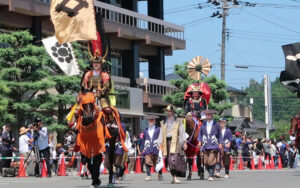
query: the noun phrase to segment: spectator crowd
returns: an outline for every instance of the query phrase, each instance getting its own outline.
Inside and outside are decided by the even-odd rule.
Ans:
[[[40,128],[40,131],[44,130],[45,134],[43,138],[41,137],[42,133],[41,131],[38,138],[34,138],[34,132],[35,128],[32,124],[26,127],[21,127],[18,132],[18,145],[12,131],[12,127],[9,123],[0,128],[0,174],[2,173],[2,169],[18,167],[20,159],[18,157],[23,156],[26,161],[25,167],[27,176],[41,176],[40,171],[41,166],[36,165],[36,152],[40,154],[42,159],[49,158],[48,162],[50,174],[52,171],[52,175],[59,175],[59,168],[63,158],[65,165],[69,171],[80,172],[81,166],[80,153],[74,151],[76,138],[76,134],[71,131],[68,131],[64,134],[63,143],[57,143],[56,134],[47,131],[46,127]],[[263,164],[268,159],[273,159],[276,167],[281,159],[281,161],[283,168],[294,168],[298,165],[299,157],[299,152],[293,141],[288,141],[282,136],[277,139],[268,139],[254,138],[238,132],[233,135],[233,140],[231,144],[231,152],[233,159],[237,159],[235,164],[239,165],[239,159],[241,156],[244,166],[250,168],[252,159],[257,167],[259,159],[260,158]],[[137,136],[135,135],[131,137],[127,131],[127,137],[126,146],[129,150],[123,158],[123,166],[127,161],[128,165],[128,173],[135,173],[136,162],[140,161],[142,170],[142,172],[145,172],[144,145],[144,137],[143,132]],[[39,145],[39,152],[34,150],[34,145]],[[6,159],[2,157],[17,157]],[[140,160],[135,160],[139,156]],[[47,175],[51,178],[51,174]]]

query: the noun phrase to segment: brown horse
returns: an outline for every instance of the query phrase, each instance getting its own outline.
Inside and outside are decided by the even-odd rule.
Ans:
[[[186,132],[189,136],[188,140],[187,138],[188,147],[186,151],[185,151],[187,159],[188,164],[189,174],[187,178],[187,180],[191,180],[192,172],[193,160],[196,155],[197,157],[197,161],[198,173],[198,177],[199,175],[201,179],[204,178],[204,171],[203,158],[200,157],[201,154],[199,149],[197,148],[198,142],[197,138],[199,133],[202,122],[196,118],[195,118],[188,116],[186,118]]]
[[[292,116],[291,119],[290,123],[291,125],[289,134],[292,136],[296,137],[295,142],[295,144],[298,149],[299,152],[300,150],[300,110],[296,116]]]
[[[96,187],[100,186],[101,182],[99,178],[99,169],[102,162],[102,153],[106,151],[108,155],[109,166],[108,165],[109,173],[109,186],[112,186],[113,172],[111,169],[114,161],[114,148],[117,138],[121,140],[123,146],[125,151],[127,150],[124,143],[125,133],[120,129],[121,125],[120,120],[120,116],[117,110],[111,106],[112,112],[109,116],[103,112],[98,110],[93,93],[89,92],[84,94],[80,95],[79,99],[80,103],[76,110],[77,122],[76,129],[78,133],[75,147],[77,151],[81,152],[83,161],[87,162],[89,170],[92,176],[92,183],[91,187]],[[111,147],[108,153],[106,150],[105,144],[107,141]],[[110,126],[114,123],[117,126]]]

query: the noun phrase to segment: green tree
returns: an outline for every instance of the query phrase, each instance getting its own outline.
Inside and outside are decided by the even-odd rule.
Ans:
[[[7,108],[9,100],[5,95],[9,93],[10,91],[10,90],[5,83],[4,81],[3,83],[1,76],[0,79],[0,127],[7,121],[9,121],[13,119],[9,113],[8,115]]]
[[[274,122],[275,129],[273,133],[272,131],[270,134],[270,138],[274,139],[278,139],[279,137],[283,135],[284,136],[286,137],[284,138],[288,138],[290,126],[289,122],[284,120],[282,120]]]
[[[0,75],[1,79],[7,86],[5,92],[6,99],[4,99],[4,105],[0,107],[5,107],[5,103],[7,106],[7,114],[1,117],[3,119],[9,119],[19,126],[24,125],[26,119],[28,118],[46,101],[49,94],[47,90],[53,87],[55,83],[48,79],[49,75],[49,71],[44,68],[43,64],[43,60],[47,55],[43,47],[40,47],[32,44],[33,36],[27,31],[17,31],[10,34],[2,33],[0,35]]]
[[[279,78],[277,78],[271,83],[272,93],[272,113],[273,121],[276,122],[282,121],[289,122],[290,120],[290,116],[298,113],[300,105],[300,101],[299,98],[296,98],[296,94],[291,92],[280,83]],[[249,84],[249,86],[245,90],[247,93],[247,97],[244,98],[244,101],[247,102],[249,101],[249,97],[254,97],[253,110],[253,115],[256,120],[264,121],[265,119],[264,93],[264,84],[262,80],[260,84],[252,79]]]
[[[272,115],[275,131],[270,134],[270,138],[277,138],[282,135],[288,136],[289,132],[290,124],[290,119],[291,115],[295,115],[299,112],[300,100],[296,96],[296,94],[291,92],[281,84],[279,78],[277,78],[271,83],[272,93]],[[250,96],[254,98],[254,103],[252,104],[253,110],[253,116],[255,120],[265,121],[265,117],[264,94],[264,85],[263,80],[259,83],[253,79],[249,81],[249,86],[245,90],[248,96],[241,99],[247,104]]]
[[[188,64],[187,62],[182,65],[175,65],[174,69],[174,73],[180,77],[179,79],[172,80],[169,82],[180,90],[164,96],[163,99],[166,102],[174,105],[178,107],[183,107],[184,105],[184,101],[183,100],[185,91],[187,90],[188,86],[195,82],[196,82],[189,77],[187,69],[187,65]],[[217,110],[220,114],[226,109],[230,108],[233,105],[229,103],[228,104],[227,100],[229,97],[229,95],[226,89],[226,84],[224,81],[218,80],[215,76],[211,76],[203,79],[203,82],[205,82],[210,86],[212,94],[210,99],[209,108]]]
[[[48,120],[49,125],[49,130],[62,131],[66,129],[66,120],[65,118],[68,113],[71,106],[75,104],[77,94],[80,89],[81,76],[66,76],[61,70],[56,63],[52,60],[50,56],[48,56],[44,59],[44,63],[51,71],[52,76],[48,79],[55,83],[53,90],[48,99],[47,102],[42,105],[41,108],[46,110],[47,114],[51,114],[51,118],[43,117]],[[87,57],[87,51],[78,43],[73,43],[72,45],[79,64],[80,69],[83,70],[88,65],[86,57]]]
[[[247,96],[246,97],[242,97],[245,103],[248,104],[249,104],[249,97],[252,97],[254,101],[253,105],[252,103],[253,112],[253,116],[255,120],[264,121],[265,117],[264,97],[264,88],[263,81],[260,82],[262,83],[257,82],[253,79],[252,78],[249,82],[249,87],[246,88],[245,91],[247,94]]]

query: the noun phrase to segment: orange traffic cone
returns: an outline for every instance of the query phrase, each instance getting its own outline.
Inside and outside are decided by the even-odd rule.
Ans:
[[[271,169],[275,169],[275,166],[273,157],[271,157],[270,167]]]
[[[84,164],[80,163],[80,167],[77,175],[80,176],[81,175],[81,171],[83,167],[83,165]]]
[[[155,173],[154,166],[152,166],[151,169],[150,173],[151,171],[151,173]]]
[[[259,170],[263,169],[262,164],[261,157],[259,155],[259,161],[257,170],[258,169]]]
[[[128,164],[129,163],[125,162],[125,170],[124,174],[128,174]]]
[[[59,169],[59,175],[62,176],[66,176],[66,172],[65,165],[64,156],[61,160],[61,163]]]
[[[238,170],[244,170],[242,157],[240,155],[240,161],[239,165]]]
[[[43,160],[42,171],[42,177],[46,177],[47,175],[47,171],[45,159]]]
[[[25,156],[21,155],[20,165],[19,170],[19,172],[17,177],[27,177],[25,172],[24,157]]]
[[[103,170],[102,174],[107,174],[107,170],[104,164],[105,159],[103,158],[102,162],[104,166],[104,170]]]
[[[140,157],[138,156],[136,161],[135,172],[136,173],[142,173],[141,168],[141,164]]]
[[[230,165],[229,170],[233,171],[234,170],[233,165],[232,155],[231,157],[230,155]]]
[[[193,159],[192,172],[197,172],[198,170],[196,161],[196,157],[195,155]]]
[[[251,163],[251,170],[255,170],[255,167],[254,158],[252,158]]]
[[[282,164],[281,157],[279,155],[278,164],[278,169],[282,169]]]
[[[267,158],[265,162],[266,169],[269,170],[270,170],[270,165],[269,156],[267,156]]]
[[[167,173],[168,172],[166,168],[166,165],[165,160],[167,159],[163,158],[164,167],[163,165],[162,173]]]

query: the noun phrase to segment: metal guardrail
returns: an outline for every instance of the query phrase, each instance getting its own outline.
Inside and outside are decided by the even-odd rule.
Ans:
[[[179,91],[177,90],[179,89],[169,83],[168,81],[159,80],[146,78],[141,78],[136,80],[139,87],[143,89],[144,93],[149,94],[159,95],[164,96],[162,95],[170,94],[175,91]]]
[[[94,0],[94,4],[96,12],[102,11],[103,15],[104,15],[104,19],[136,28],[152,32],[158,34],[178,39],[183,40],[184,40],[184,27],[159,19],[132,11],[112,5]],[[50,4],[50,0],[34,0],[36,1],[44,3]]]

